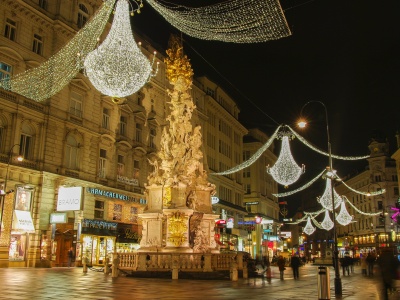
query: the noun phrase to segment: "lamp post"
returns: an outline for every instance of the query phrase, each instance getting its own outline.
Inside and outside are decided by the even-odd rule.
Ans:
[[[335,286],[335,295],[342,295],[342,285],[340,276],[338,250],[337,243],[336,222],[335,211],[334,186],[333,182],[336,176],[333,170],[332,163],[331,143],[330,138],[329,125],[327,108],[323,102],[316,100],[311,100],[304,104],[301,109],[300,115],[302,116],[303,109],[310,103],[318,103],[322,105],[325,111],[326,126],[327,136],[327,141],[329,161],[328,171],[326,176],[331,180],[331,187],[332,209],[333,233],[334,240],[333,259],[333,264],[335,272],[334,284]],[[306,123],[303,119],[298,124],[301,128],[305,127]]]
[[[21,145],[19,144],[14,144],[10,149],[8,152],[8,161],[6,169],[5,180],[4,179],[3,191],[5,192],[1,192],[2,201],[1,206],[1,213],[0,218],[1,216],[0,223],[0,236],[1,234],[1,225],[3,220],[4,206],[5,200],[5,196],[10,192],[7,192],[7,184],[8,178],[9,168],[13,154],[13,151],[14,147],[19,146]],[[20,154],[17,158],[18,161],[22,161],[23,159],[23,158]]]

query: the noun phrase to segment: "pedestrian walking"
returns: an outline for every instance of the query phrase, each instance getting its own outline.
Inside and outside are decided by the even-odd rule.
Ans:
[[[72,265],[73,260],[74,261],[75,256],[74,252],[73,247],[70,247],[69,251],[68,249],[68,267],[69,269]]]
[[[367,276],[367,265],[366,256],[367,255],[363,254],[360,259],[361,268],[362,274],[363,276]]]
[[[294,255],[293,255],[291,259],[291,263],[290,263],[293,273],[294,280],[299,278],[299,268],[301,265],[301,261],[298,255],[296,254]]]
[[[389,291],[392,292],[393,282],[396,278],[397,274],[397,269],[399,265],[399,261],[394,255],[392,249],[385,249],[383,248],[379,256],[376,261],[379,268],[379,272],[381,277],[382,283],[382,300],[389,300]]]
[[[280,275],[280,280],[284,280],[284,270],[286,270],[285,265],[285,260],[283,256],[281,254],[278,258],[277,263],[278,269],[279,267]]]
[[[369,252],[366,258],[368,269],[368,276],[373,276],[373,270],[374,264],[376,260],[376,256],[374,252]]]
[[[349,274],[350,276],[350,265],[352,264],[352,260],[347,251],[345,254],[345,255],[340,261],[343,272],[343,276],[345,276],[347,271],[348,276]]]

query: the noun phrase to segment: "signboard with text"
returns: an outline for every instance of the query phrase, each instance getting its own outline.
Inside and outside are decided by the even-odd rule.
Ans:
[[[82,187],[59,187],[58,197],[57,202],[57,211],[76,211],[81,209],[82,197]]]

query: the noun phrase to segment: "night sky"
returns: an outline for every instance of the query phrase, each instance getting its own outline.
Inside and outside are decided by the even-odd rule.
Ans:
[[[253,44],[239,44],[201,40],[182,34],[185,53],[191,61],[195,76],[205,75],[218,84],[235,100],[241,109],[239,121],[248,128],[257,127],[271,135],[280,124],[287,124],[295,129],[302,106],[309,100],[321,101],[327,106],[332,153],[344,156],[359,156],[369,154],[368,145],[372,137],[380,136],[389,140],[392,154],[396,149],[395,134],[400,128],[400,0],[301,0],[284,0],[281,5],[290,28],[292,35],[278,40]],[[167,22],[146,1],[141,14],[133,16],[134,30],[147,38],[150,43],[161,51],[167,50],[169,35],[181,33]],[[306,131],[297,131],[310,142],[327,152],[327,134],[324,108],[320,104],[312,103],[304,108],[303,113],[313,120]],[[306,165],[306,173],[301,177],[312,178],[328,165],[328,158],[314,152],[295,139],[291,143],[293,155],[297,163]],[[333,164],[340,177],[366,166],[368,161],[348,162],[334,160]],[[291,215],[299,204],[299,196],[292,196],[287,199]],[[198,0],[193,2],[208,4],[212,1]],[[192,1],[185,1],[186,5],[190,5]]]

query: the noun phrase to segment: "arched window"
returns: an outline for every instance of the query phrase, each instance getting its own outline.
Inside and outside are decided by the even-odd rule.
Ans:
[[[65,162],[66,168],[76,170],[78,169],[79,146],[79,144],[76,139],[72,136],[68,136],[67,138],[66,145],[66,151]]]
[[[88,20],[89,18],[89,12],[85,5],[81,4],[79,4],[78,19],[78,23],[77,21],[78,28],[82,28]]]

